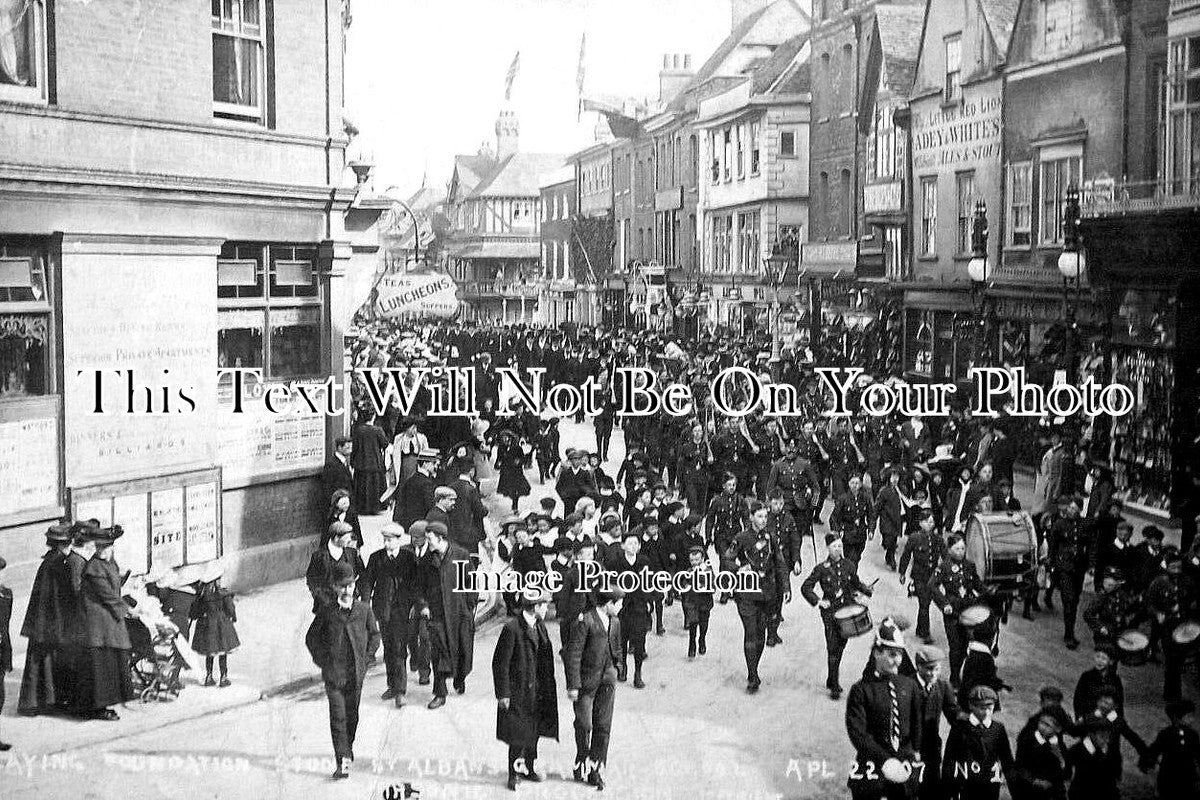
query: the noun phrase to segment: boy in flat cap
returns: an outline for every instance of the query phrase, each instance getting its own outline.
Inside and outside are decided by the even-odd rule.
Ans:
[[[345,563],[334,565],[331,583],[336,598],[332,604],[321,606],[308,630],[305,642],[314,662],[321,670],[329,705],[331,735],[337,767],[332,777],[337,780],[347,778],[354,758],[353,747],[358,723],[360,698],[369,658],[377,651],[380,643],[379,628],[370,606],[356,597],[356,575],[353,567]]]
[[[992,718],[997,701],[996,691],[987,686],[977,686],[968,693],[969,716],[954,723],[948,737],[942,767],[943,784],[949,797],[958,800],[997,800],[1006,777],[1013,774],[1014,760],[1007,732],[1003,724]]]
[[[921,709],[922,731],[920,751],[925,767],[921,780],[920,798],[942,798],[940,770],[942,749],[940,725],[942,718],[952,727],[962,713],[952,688],[940,673],[944,655],[940,649],[930,645],[924,645],[917,648],[915,656],[917,692]]]

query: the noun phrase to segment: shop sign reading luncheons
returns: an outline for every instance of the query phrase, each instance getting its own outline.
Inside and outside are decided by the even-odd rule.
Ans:
[[[453,279],[444,273],[410,273],[385,277],[379,283],[375,309],[377,314],[384,317],[416,316],[451,317],[457,313],[459,305],[456,295],[457,287]]]

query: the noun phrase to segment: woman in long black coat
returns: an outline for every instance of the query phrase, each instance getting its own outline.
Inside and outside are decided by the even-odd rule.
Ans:
[[[559,735],[556,686],[553,648],[543,621],[549,605],[550,594],[533,597],[520,596],[521,612],[507,620],[500,634],[493,660],[493,678],[498,705],[497,716],[497,739],[509,745],[509,761],[508,788],[515,790],[519,779],[523,777],[536,782],[541,779],[533,767],[538,754],[538,739],[544,737],[557,739]]]
[[[496,466],[499,471],[499,478],[496,492],[510,498],[512,511],[516,513],[520,499],[530,494],[531,487],[524,474],[526,457],[515,435],[507,431],[498,439]]]
[[[113,544],[124,532],[118,524],[95,532],[96,551],[83,570],[81,596],[84,626],[81,657],[74,677],[77,683],[72,710],[81,715],[111,721],[119,719],[118,713],[109,707],[134,697],[129,666],[130,641],[126,625],[128,609],[122,597],[122,582],[118,565],[113,561]]]
[[[375,415],[369,409],[351,431],[352,445],[351,465],[354,471],[355,506],[361,514],[372,515],[380,513],[381,507],[380,498],[387,489],[386,468],[384,453],[390,442],[380,427],[375,424]]]

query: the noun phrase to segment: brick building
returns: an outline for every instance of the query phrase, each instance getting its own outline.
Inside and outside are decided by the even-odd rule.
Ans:
[[[371,246],[352,253],[356,237],[368,234],[380,211],[356,198],[355,181],[344,160],[348,138],[340,120],[345,24],[340,4],[269,0],[214,5],[160,0],[112,0],[102,3],[24,3],[0,43],[13,56],[0,66],[0,402],[0,549],[10,563],[9,583],[30,581],[42,552],[40,532],[62,515],[124,525],[116,560],[136,574],[153,567],[181,567],[190,574],[217,555],[225,556],[227,582],[243,587],[291,577],[302,568],[326,510],[318,480],[332,437],[343,430],[343,417],[270,415],[256,405],[232,415],[228,379],[218,387],[218,367],[254,367],[273,380],[343,380],[344,277],[355,258],[375,259]],[[96,370],[104,371],[104,388],[96,390]]]
[[[538,289],[538,321],[555,326],[564,322],[578,322],[576,303],[576,273],[572,266],[573,251],[577,251],[574,239],[574,222],[578,209],[578,202],[574,166],[565,166],[542,179],[540,190],[541,221],[540,228],[541,272],[538,280],[534,282]]]

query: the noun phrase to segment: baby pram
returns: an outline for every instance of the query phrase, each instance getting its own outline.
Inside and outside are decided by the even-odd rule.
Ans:
[[[133,686],[143,703],[153,700],[170,701],[176,698],[182,688],[181,671],[190,668],[180,653],[176,643],[180,631],[171,623],[157,624],[153,635],[145,623],[136,618],[127,618],[126,623],[131,643],[130,667]]]

